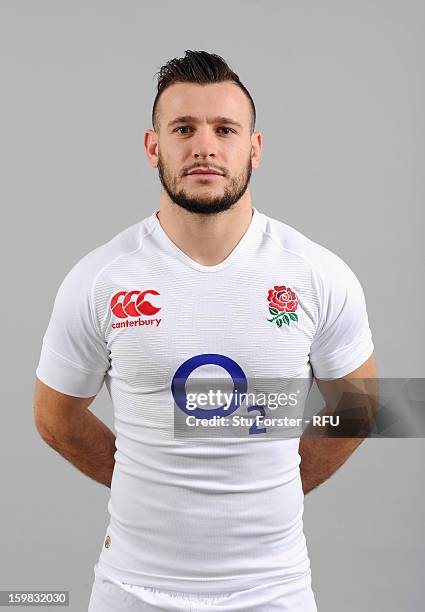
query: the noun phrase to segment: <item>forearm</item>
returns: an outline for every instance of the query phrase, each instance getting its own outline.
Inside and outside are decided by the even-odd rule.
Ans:
[[[308,436],[304,433],[300,440],[299,453],[301,457],[300,469],[303,492],[306,494],[325,481],[341,467],[364,439],[360,437],[352,438],[343,438],[321,437]]]
[[[56,422],[54,427],[39,432],[45,442],[87,476],[110,488],[115,461],[114,454],[116,450],[114,433],[88,409],[72,418],[62,419]]]
[[[379,398],[379,390],[375,379],[365,379],[345,380],[337,387],[332,387],[333,382],[320,381],[321,391],[325,393],[327,401],[325,405],[319,413],[321,417],[327,416],[338,417],[339,421],[336,429],[328,425],[324,427],[315,426],[311,421],[300,438],[299,452],[301,459],[300,470],[304,495],[325,481],[337,471],[369,434],[374,424]]]

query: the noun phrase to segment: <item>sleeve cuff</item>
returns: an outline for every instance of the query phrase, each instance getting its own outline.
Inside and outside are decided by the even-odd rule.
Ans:
[[[77,397],[91,397],[97,395],[103,385],[104,379],[104,372],[98,373],[89,371],[66,359],[54,351],[44,342],[43,342],[38,366],[36,370],[36,377],[48,386],[64,394]]]
[[[356,341],[356,342],[339,349],[317,363],[312,364],[314,377],[321,379],[334,379],[343,377],[350,373],[362,365],[371,355],[374,349],[374,346],[370,332],[367,337]]]

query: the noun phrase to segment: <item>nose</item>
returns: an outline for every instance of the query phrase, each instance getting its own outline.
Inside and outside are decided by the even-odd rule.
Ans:
[[[193,150],[192,154],[196,159],[203,158],[214,158],[216,154],[216,139],[213,130],[207,126],[198,129],[196,135],[193,137],[192,142]]]

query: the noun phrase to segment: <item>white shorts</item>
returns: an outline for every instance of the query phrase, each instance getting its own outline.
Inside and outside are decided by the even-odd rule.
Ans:
[[[311,571],[297,581],[283,582],[272,582],[235,592],[203,594],[187,593],[131,585],[108,577],[99,571],[96,563],[94,567],[95,577],[89,603],[88,612],[205,612],[213,610],[228,612],[317,612],[315,600],[311,585]]]

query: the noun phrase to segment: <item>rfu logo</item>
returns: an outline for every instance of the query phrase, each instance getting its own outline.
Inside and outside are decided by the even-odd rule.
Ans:
[[[112,313],[117,317],[123,319],[130,317],[139,317],[140,315],[151,316],[157,313],[161,308],[153,305],[150,301],[145,299],[145,296],[149,294],[156,295],[160,295],[158,291],[149,289],[144,291],[137,290],[125,291],[120,291],[113,295],[110,305]]]

